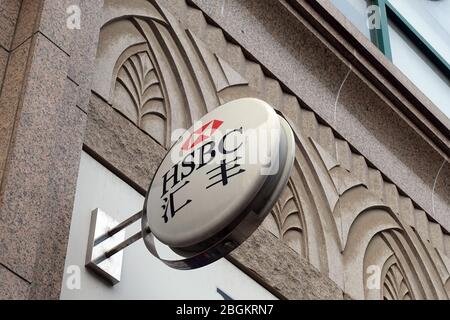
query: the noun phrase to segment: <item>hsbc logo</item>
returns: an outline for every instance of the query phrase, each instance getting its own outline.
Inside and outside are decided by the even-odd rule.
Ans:
[[[190,128],[182,132],[161,162],[153,177],[145,199],[143,210],[117,225],[111,218],[98,210],[92,215],[86,266],[94,269],[115,283],[119,282],[121,265],[112,260],[107,260],[141,237],[153,256],[172,268],[187,270],[203,267],[227,255],[249,237],[265,219],[286,187],[294,164],[296,150],[295,137],[288,122],[266,102],[252,98],[244,98],[229,102],[216,108],[201,118]],[[124,240],[124,228],[141,218],[142,231]],[[105,238],[103,229],[115,224],[115,228]],[[107,245],[109,250],[102,241],[106,239],[112,239]],[[94,246],[103,245],[94,251]],[[172,131],[172,138],[177,136]],[[99,222],[96,215],[101,215]],[[163,252],[161,245],[166,247]]]
[[[174,144],[160,165],[154,176],[147,195],[142,225],[147,231],[144,238],[147,247],[154,255],[157,250],[153,238],[175,250],[176,254],[187,257],[185,260],[170,261],[160,256],[156,256],[170,266],[182,269],[196,268],[216,260],[229,252],[249,236],[271,210],[287,182],[294,162],[295,150],[294,137],[289,125],[272,107],[263,101],[251,98],[244,98],[227,103],[212,110],[187,130],[177,129],[172,132]]]
[[[192,133],[189,137],[183,144],[181,148],[184,151],[188,151],[192,149],[196,146],[212,136],[216,131],[223,123],[223,121],[219,120],[212,120],[204,125],[200,128]]]
[[[188,130],[184,130],[161,162],[152,179],[144,204],[143,210],[117,225],[111,218],[98,210],[92,215],[86,266],[92,268],[116,284],[120,280],[121,264],[109,259],[135,241],[142,238],[148,250],[153,256],[172,268],[187,270],[203,267],[227,255],[249,237],[265,219],[282,193],[289,179],[294,163],[296,147],[294,135],[289,123],[266,102],[252,98],[243,98],[226,103],[205,115]],[[124,240],[124,228],[141,218],[142,231]],[[115,224],[115,228],[105,238],[103,229]],[[114,246],[108,250],[103,241],[107,239],[111,239],[107,246]],[[166,246],[165,252],[159,249],[160,245]],[[94,251],[94,246],[103,245]],[[118,232],[122,233],[120,238],[111,238],[119,236]],[[97,215],[102,215],[99,223]]]
[[[230,130],[221,136],[216,137],[210,141],[206,140],[212,137],[217,130],[224,122],[220,120],[212,120],[202,126],[191,134],[184,142],[180,149],[184,151],[190,151],[182,160],[177,162],[161,176],[162,188],[162,194],[161,196],[163,213],[162,218],[164,223],[168,223],[181,210],[192,202],[192,199],[187,199],[181,200],[175,195],[185,188],[189,188],[191,180],[189,178],[193,173],[206,175],[208,182],[202,187],[205,191],[214,187],[226,187],[231,181],[232,177],[244,173],[246,170],[242,168],[240,161],[243,157],[238,153],[244,143],[242,136],[244,132],[242,127]],[[208,170],[200,170],[207,166]]]

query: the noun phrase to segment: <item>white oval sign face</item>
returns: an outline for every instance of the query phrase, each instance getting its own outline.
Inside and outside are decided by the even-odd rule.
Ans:
[[[212,237],[225,228],[243,212],[257,195],[269,176],[278,173],[279,167],[280,123],[279,117],[267,103],[256,99],[247,98],[233,101],[217,108],[205,116],[181,136],[168,153],[155,174],[147,197],[146,212],[149,227],[157,239],[169,246],[180,248],[196,245]]]

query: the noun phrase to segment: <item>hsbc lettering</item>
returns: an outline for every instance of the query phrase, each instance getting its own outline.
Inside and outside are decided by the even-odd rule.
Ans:
[[[242,168],[238,161],[242,158],[236,155],[243,145],[243,141],[236,146],[228,147],[227,141],[233,138],[235,140],[243,136],[243,128],[241,127],[227,132],[218,142],[210,141],[203,144],[184,157],[184,159],[176,164],[162,176],[162,193],[161,197],[164,213],[162,217],[165,223],[175,216],[178,212],[191,203],[192,199],[178,199],[177,193],[184,188],[189,187],[190,181],[187,179],[192,173],[197,172],[214,161],[219,164],[212,169],[204,172],[208,177],[209,184],[205,186],[205,190],[219,186],[226,186],[234,176],[244,173],[246,170]],[[199,135],[195,140],[192,134],[183,144],[182,150],[184,150],[195,147],[213,135],[223,122],[218,120],[214,120],[195,131]],[[202,133],[208,126],[212,128],[209,136]]]
[[[172,136],[176,141],[161,163],[152,180],[145,200],[142,218],[142,234],[146,246],[152,254],[170,267],[183,270],[199,268],[222,258],[233,250],[253,233],[272,209],[287,183],[294,164],[295,152],[295,138],[289,123],[266,102],[252,98],[242,98],[224,104],[212,110],[187,130],[172,130]],[[155,239],[178,255],[177,260],[158,254]]]

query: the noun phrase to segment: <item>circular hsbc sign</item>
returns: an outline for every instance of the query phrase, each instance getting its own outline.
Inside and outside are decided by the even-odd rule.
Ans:
[[[286,121],[277,114],[271,106],[261,100],[246,98],[230,102],[215,109],[206,115],[181,135],[161,163],[152,181],[145,201],[143,219],[143,237],[147,247],[157,257],[153,236],[186,259],[176,261],[162,260],[172,267],[184,269],[196,268],[210,263],[220,258],[238,246],[255,230],[270,211],[286,184],[293,166],[295,145],[292,131]]]

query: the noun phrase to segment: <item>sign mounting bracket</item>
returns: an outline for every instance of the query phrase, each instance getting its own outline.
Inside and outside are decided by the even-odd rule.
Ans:
[[[119,223],[101,209],[98,208],[92,211],[91,220],[85,266],[104,278],[113,285],[117,284],[120,280],[121,276],[123,255],[123,250],[138,240],[142,238],[142,232],[141,230],[128,238],[125,237],[125,228],[129,226],[142,218],[142,210],[133,215],[124,221]]]

